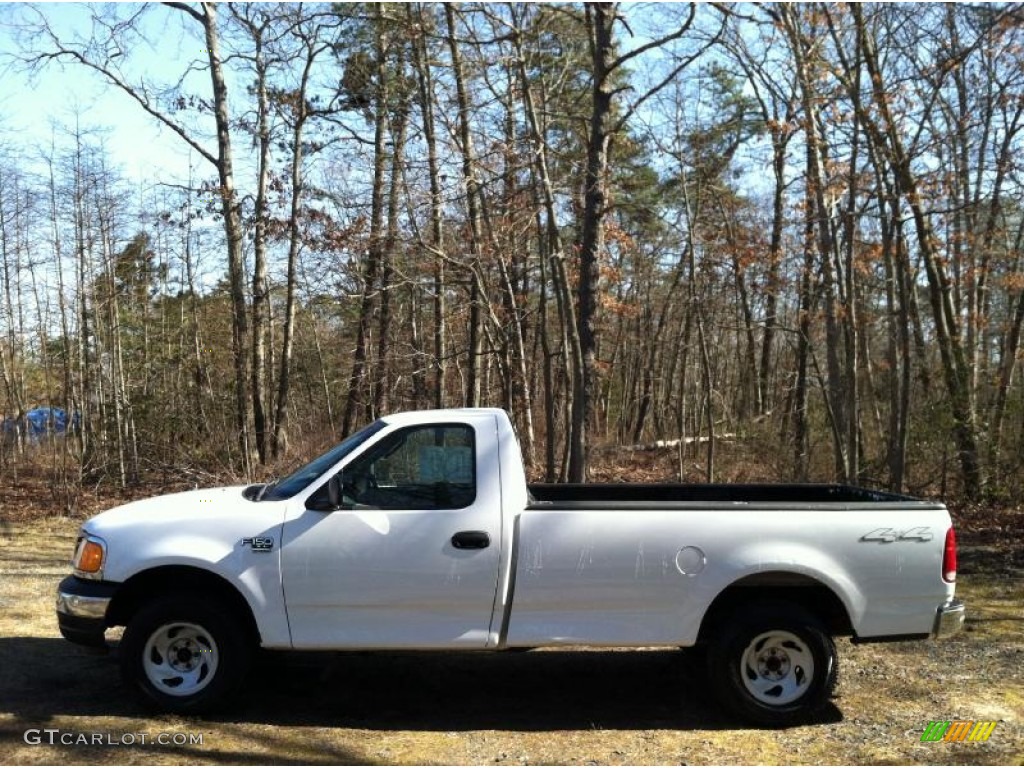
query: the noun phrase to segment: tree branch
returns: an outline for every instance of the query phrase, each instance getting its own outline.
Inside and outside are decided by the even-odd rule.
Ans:
[[[721,34],[721,29],[715,37],[694,54],[684,60],[669,72],[669,74],[635,101],[614,124],[611,133],[620,131],[636,111],[643,103],[652,97],[674,80],[676,76],[704,54],[706,50],[716,43]]]
[[[153,107],[150,102],[113,72],[105,67],[95,63],[80,52],[62,48],[56,52],[47,54],[41,54],[37,59],[49,59],[58,60],[63,56],[68,56],[76,60],[82,65],[103,75],[107,80],[132,98],[149,114],[174,132],[205,159],[216,167],[217,158],[189,135],[183,127]]]
[[[680,38],[690,29],[696,12],[696,5],[691,2],[688,17],[681,27],[675,31],[652,41],[628,52],[616,58],[611,64],[608,70],[609,74],[630,60],[648,51],[662,46],[667,43]]]
[[[191,16],[201,24],[206,24],[206,16],[185,3],[179,2],[163,2],[162,4],[168,7],[183,11]]]

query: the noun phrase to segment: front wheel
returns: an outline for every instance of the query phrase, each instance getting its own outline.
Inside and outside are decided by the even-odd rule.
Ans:
[[[212,710],[224,702],[239,686],[248,667],[251,649],[243,629],[232,613],[200,596],[166,596],[140,610],[127,625],[119,650],[122,675],[126,683],[136,688],[148,702],[165,711],[180,713],[197,713]]]
[[[824,706],[834,689],[838,675],[838,662],[834,643],[818,621],[799,607],[785,603],[775,603],[743,608],[721,627],[710,643],[708,662],[712,685],[720,702],[728,709],[748,721],[770,727],[783,727],[805,721]]]

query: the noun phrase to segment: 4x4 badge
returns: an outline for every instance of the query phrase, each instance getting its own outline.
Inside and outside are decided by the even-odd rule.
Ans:
[[[897,541],[909,541],[911,540],[923,542],[931,541],[933,537],[931,529],[927,527],[917,527],[902,531],[890,528],[879,528],[863,535],[859,540],[864,542],[875,541],[885,543],[891,543]]]
[[[241,541],[242,546],[249,545],[253,551],[260,552],[268,552],[272,550],[274,545],[274,539],[271,537],[253,537],[249,538],[243,538]]]

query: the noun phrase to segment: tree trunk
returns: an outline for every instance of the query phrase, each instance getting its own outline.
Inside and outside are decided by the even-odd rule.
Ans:
[[[235,379],[235,421],[242,474],[247,478],[251,476],[254,458],[250,441],[250,418],[248,385],[248,310],[246,304],[244,259],[242,249],[243,237],[239,202],[235,187],[227,87],[219,50],[219,39],[215,3],[203,2],[201,15],[189,9],[193,17],[199,18],[203,24],[213,92],[218,151],[216,163],[220,182],[221,207],[228,249],[228,269],[232,314],[232,345]]]
[[[970,376],[968,362],[961,340],[957,315],[952,300],[952,285],[937,249],[937,241],[918,189],[918,183],[897,127],[898,123],[889,109],[889,98],[884,88],[873,39],[864,22],[861,7],[855,5],[850,8],[858,27],[858,39],[862,41],[864,61],[872,84],[872,96],[884,128],[875,123],[870,115],[861,115],[863,123],[875,136],[875,141],[886,149],[901,190],[906,198],[914,219],[919,250],[924,263],[929,286],[932,313],[950,407],[954,422],[953,437],[959,459],[965,494],[970,498],[977,498],[984,489],[984,477],[977,441],[977,428],[970,390]]]
[[[470,129],[469,99],[467,93],[460,51],[456,36],[455,7],[448,2],[444,6],[447,26],[447,36],[456,88],[458,112],[458,131],[462,162],[463,182],[465,191],[469,225],[470,275],[470,310],[467,380],[465,403],[467,407],[476,407],[480,405],[481,389],[480,375],[483,337],[481,303],[487,299],[481,283],[480,262],[482,234],[479,206],[478,186],[475,174],[475,157]]]
[[[434,107],[435,99],[425,33],[420,32],[415,38],[413,51],[427,159],[430,190],[430,236],[429,247],[433,264],[433,367],[434,371],[433,394],[433,405],[436,409],[445,407],[447,362],[446,341],[446,294],[445,257],[443,235],[443,203],[438,159]],[[416,16],[420,28],[425,29],[423,3],[416,5]],[[412,22],[412,6],[406,7]]]
[[[395,254],[398,239],[399,197],[404,159],[407,116],[405,105],[399,105],[392,119],[391,134],[392,151],[390,177],[390,184],[385,242],[381,251],[381,279],[376,381],[375,385],[374,404],[376,415],[384,415],[390,407],[391,369],[390,352],[391,330],[391,299]],[[398,62],[398,80],[404,79],[404,65],[400,54]]]
[[[800,11],[791,6],[781,6],[779,10],[789,39],[796,79],[800,89],[805,132],[807,186],[806,195],[807,236],[815,244],[822,269],[826,330],[826,358],[828,373],[828,385],[824,392],[827,402],[827,411],[833,415],[829,422],[833,433],[833,444],[836,474],[843,481],[850,482],[850,458],[847,451],[846,431],[848,426],[846,380],[839,362],[840,336],[836,304],[837,283],[835,273],[833,255],[835,241],[829,204],[824,193],[826,180],[823,159],[824,146],[818,123],[819,106],[821,101],[816,85],[818,81],[806,56],[809,45],[801,28]]]
[[[553,354],[549,347],[545,265],[551,265],[550,279],[562,324],[561,353],[565,362],[565,373],[574,376],[581,368],[582,355],[578,326],[573,315],[571,298],[564,266],[565,251],[558,225],[554,190],[547,159],[548,144],[525,65],[520,31],[517,27],[512,34],[516,52],[523,102],[533,146],[533,169],[539,183],[544,212],[542,235],[544,246],[540,250],[542,263],[542,306],[544,311],[541,330],[545,359],[545,405],[548,448],[546,460],[546,472],[553,482],[555,473],[554,446],[555,436]],[[567,473],[573,448],[572,438],[565,441],[566,460],[563,465],[561,474]],[[570,396],[565,409],[574,412],[575,396]],[[571,384],[574,393],[575,386],[573,377]]]
[[[293,120],[291,143],[292,152],[290,173],[291,193],[288,227],[289,244],[287,262],[286,289],[282,344],[279,362],[278,387],[273,436],[273,454],[275,458],[287,452],[288,438],[289,398],[291,383],[291,370],[294,341],[299,252],[302,244],[302,230],[301,223],[304,188],[303,175],[304,149],[304,131],[310,116],[310,105],[306,98],[312,70],[318,54],[329,47],[317,45],[317,31],[310,32],[297,27],[294,33],[301,40],[304,51],[303,66],[297,88],[288,95],[291,103]]]
[[[356,342],[340,435],[347,436],[353,429],[357,406],[362,403],[368,409],[369,403],[366,398],[366,365],[370,331],[381,255],[384,208],[384,187],[387,171],[387,118],[388,86],[386,62],[387,47],[382,21],[383,11],[378,3],[375,13],[376,17],[375,43],[377,82],[375,102],[374,161],[370,224],[359,316],[356,334]]]
[[[570,432],[572,447],[568,473],[569,481],[578,483],[586,481],[588,461],[587,431],[592,424],[598,388],[598,372],[596,356],[597,336],[597,296],[599,288],[599,259],[604,246],[604,218],[606,211],[608,153],[613,131],[612,101],[614,90],[610,77],[614,59],[613,27],[616,16],[615,6],[589,2],[586,7],[589,31],[592,36],[592,111],[590,115],[584,188],[584,207],[582,219],[577,296],[577,324],[580,342],[580,359],[574,359],[574,393]]]
[[[255,204],[253,249],[254,253],[254,265],[252,283],[252,315],[253,327],[251,380],[255,439],[258,457],[261,464],[266,462],[268,454],[268,430],[265,400],[267,388],[266,379],[267,307],[269,297],[266,249],[268,208],[267,199],[267,188],[270,171],[270,146],[269,109],[267,91],[267,68],[263,51],[263,28],[252,25],[251,30],[256,48],[255,53],[258,157],[257,162],[257,188]]]

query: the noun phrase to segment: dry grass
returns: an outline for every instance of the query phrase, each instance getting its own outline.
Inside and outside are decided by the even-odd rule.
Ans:
[[[505,654],[266,654],[252,675],[240,707],[218,718],[186,719],[148,713],[120,685],[114,655],[98,655],[59,639],[53,614],[53,587],[65,573],[78,521],[64,518],[17,522],[0,537],[0,734],[4,764],[409,764],[837,764],[1020,764],[1024,758],[1024,607],[1024,581],[1018,553],[980,535],[976,547],[966,535],[960,589],[970,608],[969,630],[951,641],[870,646],[840,644],[843,674],[836,701],[819,723],[777,732],[743,729],[712,707],[702,672],[686,653],[664,649],[638,652],[577,649]],[[149,734],[182,732],[202,735],[202,746],[100,746],[25,744],[26,729],[57,729],[66,734]],[[922,728],[933,719],[999,720],[987,744],[921,744]]]

